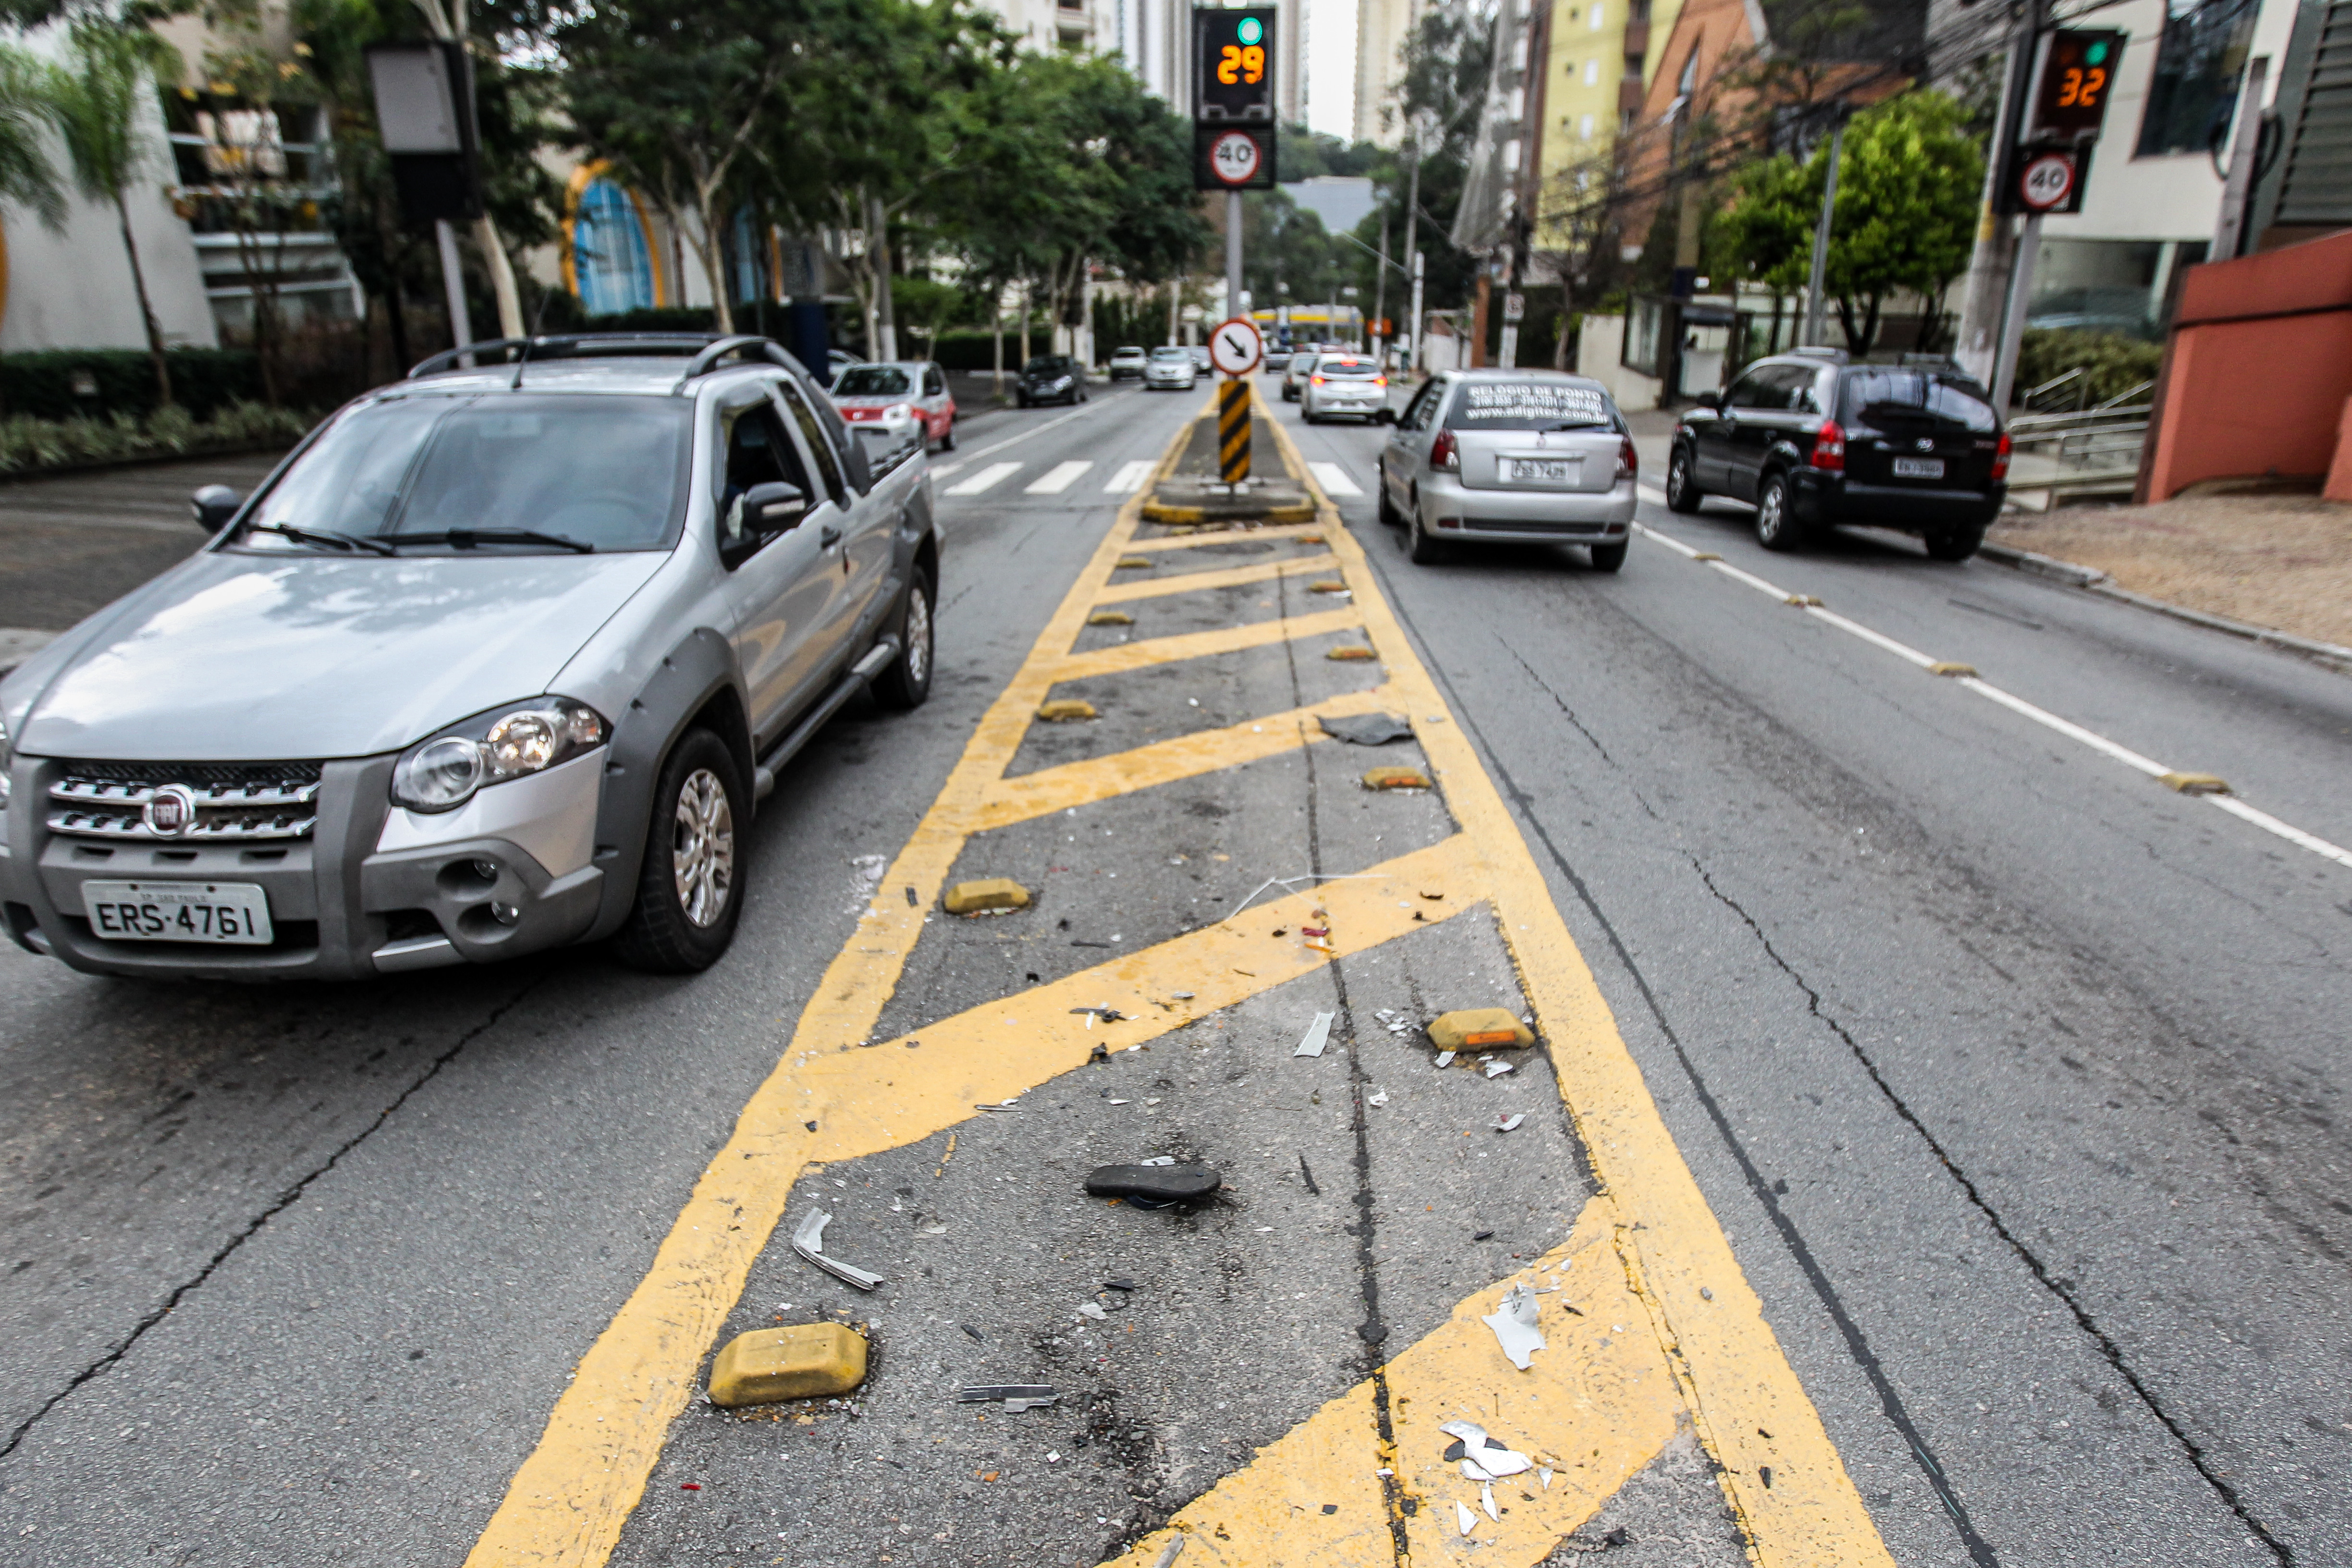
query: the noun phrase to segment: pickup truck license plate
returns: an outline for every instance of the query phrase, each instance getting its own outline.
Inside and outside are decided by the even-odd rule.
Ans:
[[[1509,459],[1507,478],[1513,481],[1572,482],[1579,477],[1580,462],[1574,460],[1544,460]]]
[[[265,891],[259,885],[185,881],[131,881],[91,880],[82,883],[84,909],[94,933],[103,939],[263,945],[274,940]]]
[[[1894,476],[1899,479],[1938,479],[1944,478],[1945,465],[1941,458],[1895,458],[1892,464]]]

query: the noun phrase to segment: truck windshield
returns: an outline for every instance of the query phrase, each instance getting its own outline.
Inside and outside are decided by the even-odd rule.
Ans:
[[[417,396],[385,400],[348,412],[305,451],[250,511],[234,543],[257,550],[300,552],[324,548],[316,536],[459,535],[458,541],[403,543],[402,552],[436,552],[460,549],[549,553],[592,546],[598,552],[656,549],[667,544],[678,504],[692,405],[680,398],[577,395]],[[541,541],[500,536],[510,530],[545,536]]]

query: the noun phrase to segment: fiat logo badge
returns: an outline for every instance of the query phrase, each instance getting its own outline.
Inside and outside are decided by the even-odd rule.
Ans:
[[[163,786],[153,792],[142,810],[142,821],[150,833],[162,837],[176,837],[188,831],[196,821],[196,805],[193,792],[184,785],[174,784]]]

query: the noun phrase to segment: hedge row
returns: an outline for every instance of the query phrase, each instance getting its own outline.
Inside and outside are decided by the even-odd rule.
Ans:
[[[68,349],[0,354],[0,416],[54,420],[105,418],[121,413],[142,417],[154,413],[160,405],[152,360],[143,350]],[[200,421],[234,404],[257,400],[262,395],[258,362],[248,350],[184,348],[166,351],[175,405]]]
[[[0,419],[0,474],[23,474],[137,459],[199,455],[205,452],[293,446],[316,420],[305,413],[242,402],[224,406],[208,420],[197,421],[184,408],[175,406],[142,420],[121,413],[104,418],[43,419],[22,415]]]
[[[2015,380],[2016,396],[2076,368],[2084,370],[2080,403],[2086,407],[2119,396],[2140,384],[2154,381],[2162,362],[2164,345],[2112,333],[2079,331],[2028,330],[2023,335]],[[2053,393],[2059,407],[2074,406],[2077,402],[2074,382]],[[2135,403],[2147,401],[2152,394],[2144,390],[2132,398]]]

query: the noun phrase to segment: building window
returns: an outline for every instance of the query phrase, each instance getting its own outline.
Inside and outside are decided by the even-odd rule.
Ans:
[[[2256,0],[2168,0],[2136,153],[2141,156],[2205,153],[2214,137],[2227,135],[2257,8]]]
[[[1596,4],[1590,10],[1590,25],[1591,29],[1596,31],[1602,30],[1604,26],[1604,6]]]
[[[576,292],[589,315],[611,314],[656,306],[657,300],[649,237],[635,200],[614,181],[600,177],[588,180],[579,192],[572,219],[572,249]]]
[[[1600,64],[1598,58],[1586,61],[1584,74],[1584,81],[1587,86],[1598,85]]]
[[[1579,123],[1579,135],[1580,140],[1589,142],[1593,138],[1595,127],[1595,120],[1592,115],[1587,114],[1580,117]]]

